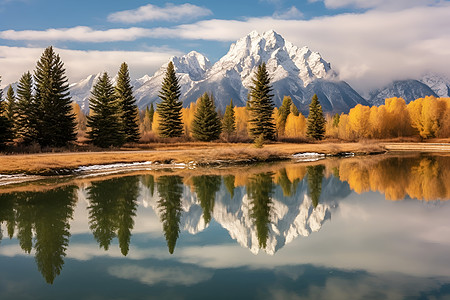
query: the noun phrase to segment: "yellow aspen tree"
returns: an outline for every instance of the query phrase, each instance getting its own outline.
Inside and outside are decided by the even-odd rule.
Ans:
[[[352,131],[355,137],[365,138],[369,136],[369,123],[370,109],[368,106],[364,106],[359,104],[350,110],[349,115],[349,124]]]
[[[152,131],[156,133],[158,133],[158,130],[160,121],[160,117],[158,113],[156,112],[155,111],[153,118],[152,127]]]
[[[440,98],[438,99],[442,104],[443,111],[440,129],[438,135],[438,137],[446,138],[450,137],[450,98]]]
[[[235,105],[234,111],[235,109],[236,127],[236,131],[238,136],[243,137],[248,137],[248,127],[247,129],[248,123],[248,110],[244,107],[236,107]]]
[[[385,100],[386,109],[389,115],[389,124],[391,125],[389,129],[390,135],[394,137],[407,136],[411,134],[411,121],[408,112],[405,100],[401,98],[393,97],[395,98],[389,98]]]
[[[301,113],[297,116],[293,115],[295,114],[290,113],[287,118],[285,124],[285,136],[288,137],[295,138],[306,137],[306,119]]]

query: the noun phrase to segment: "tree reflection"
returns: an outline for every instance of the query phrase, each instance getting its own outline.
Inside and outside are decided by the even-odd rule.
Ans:
[[[235,185],[235,176],[233,175],[225,175],[227,176],[223,176],[224,184],[226,188],[230,194],[230,198],[233,199],[234,195]]]
[[[221,176],[213,176],[203,175],[201,176],[197,176],[193,177],[193,183],[197,197],[203,210],[203,214],[205,223],[206,224],[210,223],[211,217],[214,207],[216,192],[220,191],[221,180]]]
[[[70,228],[69,221],[72,217],[76,199],[75,187],[71,186],[50,191],[46,193],[37,193],[31,200],[34,204],[36,220],[35,223],[36,239],[35,247],[36,253],[35,258],[38,268],[48,283],[53,283],[56,276],[60,274],[64,262],[63,258],[66,254],[68,244],[70,235]]]
[[[281,188],[285,197],[290,197],[295,194],[298,184],[300,180],[301,179],[297,178],[292,181],[289,178],[285,167],[278,172],[276,180],[278,185],[280,185]]]
[[[133,229],[137,206],[137,199],[139,192],[138,177],[133,176],[124,177],[92,183],[88,190],[88,198],[90,201],[89,210],[90,228],[100,247],[108,250],[113,238],[117,236],[119,241],[119,246],[123,255],[127,255],[129,250],[129,245],[131,237],[131,230]]]
[[[247,191],[251,206],[251,213],[250,215],[256,227],[259,246],[261,248],[266,248],[269,231],[269,227],[272,205],[272,196],[274,188],[274,184],[272,178],[274,173],[260,173],[249,178],[249,182],[247,186]]]
[[[72,217],[76,199],[76,186],[68,186],[49,191],[45,193],[35,192],[22,192],[0,195],[0,221],[7,221],[8,234],[12,237],[14,233],[14,228],[17,227],[18,231],[17,237],[21,247],[26,253],[30,253],[33,247],[33,229],[35,232],[35,260],[39,270],[47,282],[51,284],[62,269],[70,236],[70,228],[69,221]]]
[[[358,160],[342,161],[339,167],[339,178],[343,181],[347,181],[350,187],[358,193],[369,191],[378,191],[384,194],[386,199],[395,200],[402,200],[408,195],[409,197],[424,200],[450,199],[450,187],[447,182],[450,182],[450,160],[448,156],[431,156],[425,155],[414,157],[389,157],[385,159],[376,161],[366,161]]]
[[[153,198],[155,185],[154,176],[149,174],[141,177],[142,178],[141,180],[143,185],[148,188]]]
[[[316,208],[319,203],[321,193],[322,183],[322,182],[324,175],[325,166],[323,165],[317,165],[313,166],[308,166],[307,169],[307,173],[308,189],[314,208]]]
[[[158,207],[161,212],[161,221],[163,225],[164,234],[166,239],[170,254],[173,254],[180,230],[181,206],[181,199],[183,192],[182,178],[179,176],[162,176],[157,179],[157,188],[159,195]]]

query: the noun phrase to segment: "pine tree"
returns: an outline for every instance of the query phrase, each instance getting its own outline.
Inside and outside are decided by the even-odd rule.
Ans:
[[[64,65],[59,56],[54,51],[51,46],[45,49],[45,50],[37,64],[34,76],[36,91],[35,99],[37,104],[37,121],[38,141],[41,146],[53,146],[58,147],[67,145],[68,142],[75,141],[76,137],[76,126],[75,117],[72,110],[68,81],[65,72]]]
[[[93,144],[100,147],[121,146],[124,142],[124,138],[123,127],[121,123],[121,103],[118,101],[109,77],[106,71],[98,80],[91,91],[90,104],[90,116],[87,117],[87,126],[91,129],[88,132],[88,136]]]
[[[210,96],[205,92],[198,101],[198,105],[192,123],[192,133],[194,138],[201,141],[209,141],[213,140],[218,139],[221,132],[221,125],[220,120],[217,113],[215,109],[214,101],[212,95]]]
[[[139,133],[138,116],[138,110],[135,99],[133,95],[133,90],[131,84],[128,66],[124,61],[119,69],[117,82],[115,88],[116,97],[120,104],[122,111],[121,119],[122,119],[123,130],[125,137],[125,142],[138,142],[140,137]]]
[[[149,111],[150,128],[151,128],[151,124],[152,126],[155,110],[152,102],[149,110]]]
[[[3,92],[0,88],[0,148],[5,145],[4,144],[12,139],[12,125],[6,115],[6,106],[3,100]]]
[[[307,121],[307,136],[319,140],[323,139],[325,132],[325,120],[322,109],[316,93],[312,98],[311,104],[309,106],[310,110],[309,111],[309,115]]]
[[[158,129],[160,137],[178,137],[182,135],[183,131],[182,115],[181,111],[182,107],[182,102],[178,100],[181,94],[180,87],[175,71],[173,63],[169,62],[159,95],[162,101],[162,102],[157,105],[157,110],[159,117],[159,125]]]
[[[250,98],[248,102],[248,108],[250,112],[250,117],[249,121],[250,125],[249,132],[254,139],[262,134],[265,140],[275,140],[275,124],[272,116],[274,105],[272,101],[273,94],[271,94],[272,88],[270,85],[270,79],[264,62],[258,68],[254,78],[252,80],[253,84],[250,88]]]
[[[231,135],[235,133],[236,131],[236,120],[233,103],[231,98],[230,104],[226,106],[226,108],[224,116],[222,122],[222,132],[226,134],[226,138],[229,139]]]
[[[17,101],[16,110],[17,114],[16,123],[16,132],[18,137],[21,138],[24,144],[29,144],[33,142],[37,142],[38,137],[37,132],[37,109],[35,99],[33,95],[33,81],[32,76],[30,72],[25,72],[22,76],[19,81],[17,88]]]
[[[295,116],[299,116],[299,113],[298,109],[294,103],[292,103],[290,108],[290,112]]]
[[[282,104],[278,110],[278,117],[277,128],[280,135],[284,135],[285,131],[285,127],[287,118],[290,113],[291,105],[292,105],[292,101],[291,97],[287,96],[284,96]]]
[[[16,99],[14,90],[10,84],[9,86],[5,100],[6,100],[6,115],[9,120],[12,123],[10,124],[14,124],[16,115]]]

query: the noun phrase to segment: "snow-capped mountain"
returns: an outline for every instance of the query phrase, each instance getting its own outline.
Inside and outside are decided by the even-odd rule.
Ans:
[[[408,103],[416,99],[425,97],[426,96],[437,96],[435,92],[427,85],[417,80],[403,80],[395,81],[391,83],[383,88],[371,92],[368,101],[371,105],[378,106],[384,104],[386,98],[399,97],[404,99]]]
[[[358,103],[367,104],[365,100],[345,82],[339,81],[336,73],[331,68],[330,64],[323,59],[319,53],[311,51],[308,47],[300,48],[285,40],[282,36],[272,30],[261,34],[254,31],[232,44],[228,53],[211,67],[207,59],[195,52],[180,58],[175,57],[171,59],[174,63],[175,68],[181,79],[182,94],[181,98],[185,107],[195,101],[205,92],[213,93],[217,107],[223,110],[232,98],[236,105],[241,106],[245,105],[249,88],[256,69],[260,63],[265,62],[273,85],[274,101],[277,106],[281,105],[284,96],[291,96],[294,102],[302,112],[307,113],[309,103],[314,93],[318,94],[325,111],[339,112],[347,111]],[[140,107],[144,107],[153,102],[159,101],[158,94],[165,69],[164,65],[145,85],[135,92]]]
[[[81,108],[84,112],[89,112],[89,98],[91,94],[91,90],[99,78],[103,73],[103,72],[99,73],[90,75],[84,79],[76,83],[74,83],[69,86],[70,90],[70,94],[73,101],[79,104]],[[152,78],[146,74],[142,77],[131,81],[131,86],[132,84],[134,90],[138,89],[149,80]],[[112,83],[115,84],[117,79],[117,74],[111,80]]]
[[[431,73],[426,73],[419,81],[425,84],[432,89],[435,94],[440,97],[450,97],[450,79],[442,75]]]
[[[348,185],[333,177],[323,179],[321,196],[319,204],[314,208],[312,201],[308,193],[308,185],[306,177],[297,184],[294,194],[288,197],[284,195],[281,187],[276,185],[272,195],[272,202],[270,206],[270,221],[268,225],[268,233],[266,246],[263,250],[268,254],[273,255],[277,251],[297,238],[303,236],[308,236],[312,233],[319,231],[325,222],[331,218],[331,214],[336,208],[335,200],[345,197],[351,193]],[[212,219],[229,232],[230,237],[238,242],[242,247],[247,248],[256,255],[260,250],[258,238],[258,230],[252,215],[252,204],[247,193],[246,187],[242,186],[236,187],[232,198],[223,183],[215,197],[212,213]],[[196,234],[206,229],[210,224],[205,224],[202,208],[195,192],[189,186],[184,186],[180,224],[180,229],[191,234]],[[163,213],[158,205],[158,191],[154,192],[153,196],[145,193],[146,188],[142,188],[143,193],[141,197],[145,207],[151,207],[159,216]]]
[[[367,105],[366,101],[346,83],[338,80],[337,74],[318,52],[313,52],[307,46],[300,48],[285,40],[282,36],[272,30],[261,34],[254,31],[232,44],[227,54],[213,65],[205,56],[197,52],[193,51],[184,56],[170,58],[180,79],[181,93],[181,99],[185,107],[194,102],[205,92],[212,93],[215,99],[216,105],[222,112],[231,99],[237,106],[244,106],[247,100],[248,89],[251,85],[256,68],[260,63],[265,62],[273,85],[274,101],[276,106],[280,106],[284,96],[291,96],[293,101],[304,114],[308,113],[308,106],[314,93],[317,93],[322,104],[324,111],[335,112],[347,111],[352,107],[359,103]],[[135,93],[138,106],[141,110],[149,105],[161,101],[158,96],[168,61],[151,77],[147,75],[140,79],[134,81]],[[92,86],[95,82],[97,75],[93,75],[71,86],[71,94],[73,98],[84,110],[88,110],[88,100]]]
[[[174,64],[174,68],[178,76],[181,89],[181,97],[182,101],[188,91],[194,86],[196,82],[200,81],[204,78],[206,73],[211,67],[210,61],[203,55],[197,52],[193,51],[182,57],[173,57],[169,60]],[[168,63],[167,62],[151,77],[139,88],[135,89],[135,95],[138,107],[143,108],[159,101],[159,96],[158,96]]]

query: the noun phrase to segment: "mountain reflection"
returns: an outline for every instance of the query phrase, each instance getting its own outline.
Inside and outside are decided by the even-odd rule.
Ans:
[[[89,219],[85,229],[103,250],[110,250],[112,241],[117,238],[121,254],[125,256],[129,254],[132,233],[141,210],[154,211],[157,220],[161,225],[160,233],[164,236],[170,254],[174,253],[180,235],[185,233],[196,234],[206,230],[208,226],[218,225],[241,246],[256,254],[263,251],[271,256],[300,236],[307,236],[320,230],[339,206],[339,201],[353,192],[377,191],[385,195],[385,199],[400,200],[408,197],[423,200],[450,200],[450,156],[419,155],[415,156],[395,156],[325,160],[311,164],[291,164],[258,166],[254,168],[222,170],[208,170],[207,176],[198,170],[182,172],[159,171],[130,176],[115,175],[105,179],[80,179],[54,188],[49,185],[32,186],[32,191],[27,191],[27,186],[20,186],[16,191],[0,192],[0,242],[7,237],[17,239],[22,252],[34,254],[37,267],[46,281],[51,284],[61,272],[71,236],[69,223],[73,217],[78,195],[86,200]],[[141,225],[138,232],[150,231]]]

